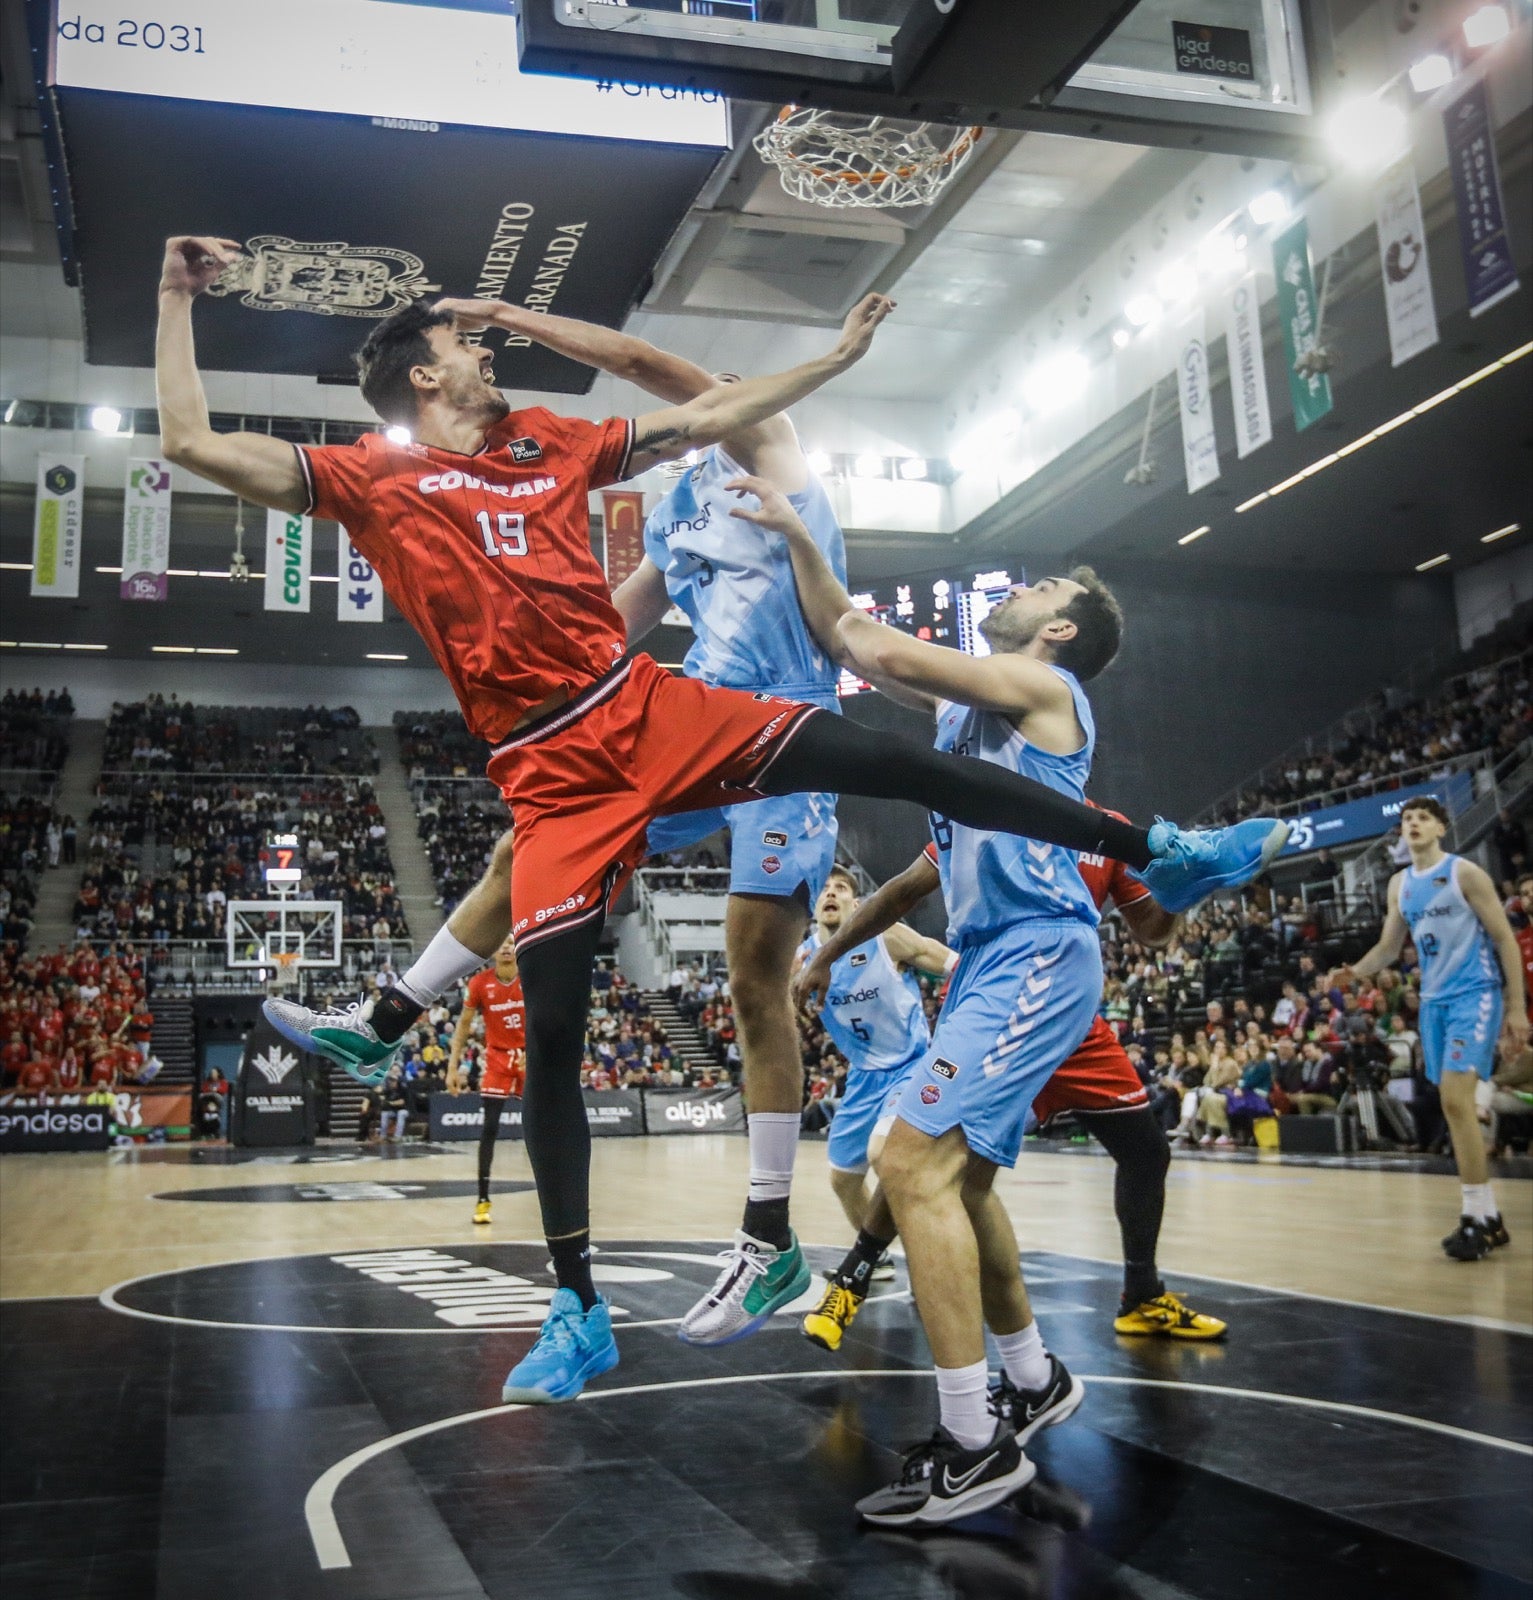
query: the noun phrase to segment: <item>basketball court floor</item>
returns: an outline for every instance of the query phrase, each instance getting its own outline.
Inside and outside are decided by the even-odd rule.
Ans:
[[[929,1432],[935,1413],[929,1360],[902,1270],[867,1308],[836,1358],[807,1344],[791,1314],[747,1342],[700,1352],[676,1341],[676,1321],[707,1282],[744,1188],[744,1139],[599,1143],[595,1195],[601,1285],[616,1306],[623,1364],[571,1407],[519,1408],[499,1404],[502,1376],[529,1344],[553,1287],[521,1147],[500,1148],[492,1228],[472,1227],[472,1149],[411,1145],[364,1155],[345,1145],[275,1153],[184,1148],[7,1158],[0,1166],[5,1593],[18,1596],[257,1600],[541,1600],[582,1596],[751,1600],[936,1597],[1508,1596],[1533,1593],[1533,1185],[1503,1179],[1500,1193],[1514,1243],[1483,1264],[1453,1264],[1437,1248],[1458,1198],[1451,1175],[1198,1158],[1173,1163],[1161,1262],[1172,1287],[1231,1322],[1226,1344],[1184,1346],[1116,1337],[1117,1239],[1106,1160],[1029,1152],[1002,1182],[1044,1336],[1089,1389],[1078,1415],[1034,1444],[1037,1483],[1003,1510],[920,1537],[859,1530],[851,1502],[894,1472],[899,1447]],[[816,1267],[832,1265],[847,1234],[825,1180],[823,1146],[803,1147],[795,1211]]]

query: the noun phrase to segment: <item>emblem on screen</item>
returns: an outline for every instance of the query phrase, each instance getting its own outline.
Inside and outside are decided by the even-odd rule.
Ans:
[[[208,291],[217,296],[241,295],[244,307],[266,311],[300,310],[322,315],[384,318],[441,286],[424,281],[424,261],[410,252],[385,247],[353,246],[340,242],[304,243],[279,235],[261,235],[246,241],[247,254],[231,264]]]

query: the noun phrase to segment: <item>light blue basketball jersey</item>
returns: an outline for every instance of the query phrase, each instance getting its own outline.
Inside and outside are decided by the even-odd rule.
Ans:
[[[1501,989],[1502,975],[1495,949],[1482,923],[1465,898],[1457,880],[1461,858],[1447,853],[1441,862],[1422,872],[1407,866],[1402,875],[1399,896],[1400,911],[1410,929],[1421,967],[1421,999],[1438,1000],[1487,988]]]
[[[1081,876],[1074,851],[1033,840],[966,827],[933,814],[930,819],[949,919],[949,943],[987,935],[1024,920],[1074,919],[1096,927],[1099,911]],[[1052,667],[1070,688],[1085,743],[1071,755],[1054,755],[1031,746],[1008,716],[944,702],[938,708],[937,749],[983,759],[1033,779],[1077,800],[1083,799],[1095,745],[1095,726],[1088,700],[1073,674]]]
[[[835,693],[838,670],[814,642],[801,611],[786,544],[780,536],[728,513],[742,501],[723,487],[746,470],[715,445],[646,519],[645,554],[665,576],[668,594],[690,619],[696,638],[683,664],[686,675],[712,685],[773,692],[839,709]],[[823,485],[812,473],[804,491],[788,497],[840,581],[846,583],[845,541]]]
[[[918,978],[909,970],[902,972],[887,950],[881,935],[847,952],[832,965],[820,1019],[852,1069],[886,1071],[902,1067],[926,1053],[930,1040]],[[822,942],[815,931],[800,949],[806,956],[820,948]]]

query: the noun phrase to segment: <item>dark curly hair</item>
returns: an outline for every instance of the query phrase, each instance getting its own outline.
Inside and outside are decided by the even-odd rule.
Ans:
[[[354,358],[364,399],[384,421],[409,428],[417,421],[417,404],[409,373],[414,366],[431,364],[437,359],[426,336],[430,327],[453,327],[453,315],[417,302],[395,313],[374,328]]]

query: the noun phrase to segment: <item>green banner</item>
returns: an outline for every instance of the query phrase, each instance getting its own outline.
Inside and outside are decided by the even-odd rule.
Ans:
[[[1272,242],[1278,306],[1284,340],[1288,380],[1297,430],[1302,431],[1330,412],[1334,404],[1328,376],[1322,372],[1305,375],[1298,367],[1299,360],[1314,350],[1318,342],[1318,301],[1311,264],[1306,220],[1301,217]]]

